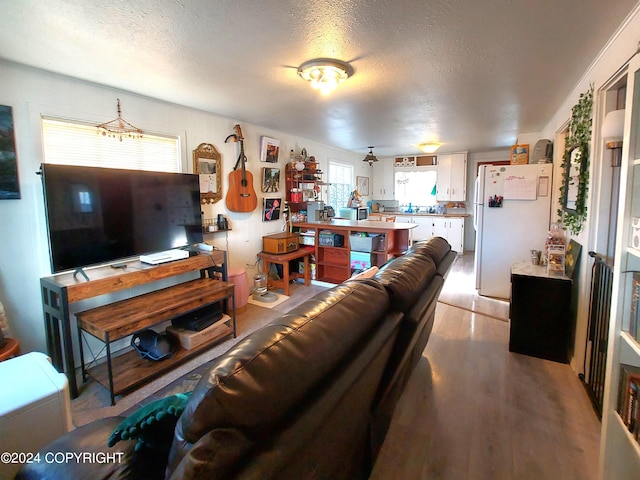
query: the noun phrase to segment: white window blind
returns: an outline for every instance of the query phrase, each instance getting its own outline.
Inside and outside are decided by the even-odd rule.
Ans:
[[[64,120],[42,117],[43,133],[44,162],[49,163],[152,171],[181,172],[181,164],[179,154],[179,141],[177,137],[155,135],[146,133],[139,139],[123,139],[122,141],[99,134],[96,127],[92,125],[71,122]]]

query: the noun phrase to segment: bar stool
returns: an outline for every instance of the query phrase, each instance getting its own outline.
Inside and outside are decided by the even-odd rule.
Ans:
[[[6,343],[0,350],[0,361],[3,361],[13,357],[21,355],[20,345],[18,341],[12,338],[6,338]]]

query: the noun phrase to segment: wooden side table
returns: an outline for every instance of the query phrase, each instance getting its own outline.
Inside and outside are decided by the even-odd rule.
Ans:
[[[12,338],[6,338],[6,343],[4,347],[0,348],[0,361],[3,361],[13,357],[21,355],[20,345],[18,341]]]
[[[285,296],[289,296],[289,286],[290,280],[300,277],[297,272],[290,272],[289,266],[289,262],[293,260],[302,259],[304,263],[304,285],[310,285],[310,279],[309,256],[315,252],[314,247],[304,247],[295,251],[282,254],[273,254],[261,252],[256,255],[263,260],[263,270],[267,276],[267,281],[276,287],[282,288]],[[283,278],[279,280],[268,279],[268,274],[271,264],[281,265],[283,272]]]

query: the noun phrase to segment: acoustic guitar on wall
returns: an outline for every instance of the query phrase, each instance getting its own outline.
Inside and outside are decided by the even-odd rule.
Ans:
[[[251,212],[257,208],[257,198],[256,193],[253,187],[253,177],[251,172],[247,171],[245,166],[247,159],[244,150],[244,140],[241,129],[239,124],[235,124],[234,129],[235,133],[230,135],[225,140],[226,144],[231,138],[233,142],[240,142],[240,151],[238,159],[234,167],[233,171],[229,173],[229,186],[225,200],[227,208],[231,211],[238,212]]]

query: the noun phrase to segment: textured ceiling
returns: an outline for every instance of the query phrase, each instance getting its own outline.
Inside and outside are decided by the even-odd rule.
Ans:
[[[417,143],[435,140],[443,144],[441,151],[496,149],[514,144],[518,132],[540,131],[638,0],[538,0],[534,1],[490,0],[357,1],[217,0],[0,0],[0,58],[195,108],[365,154],[369,145],[376,145],[376,155],[417,154]],[[350,62],[356,73],[326,98],[300,80],[295,71],[302,62],[317,57],[330,57]]]

